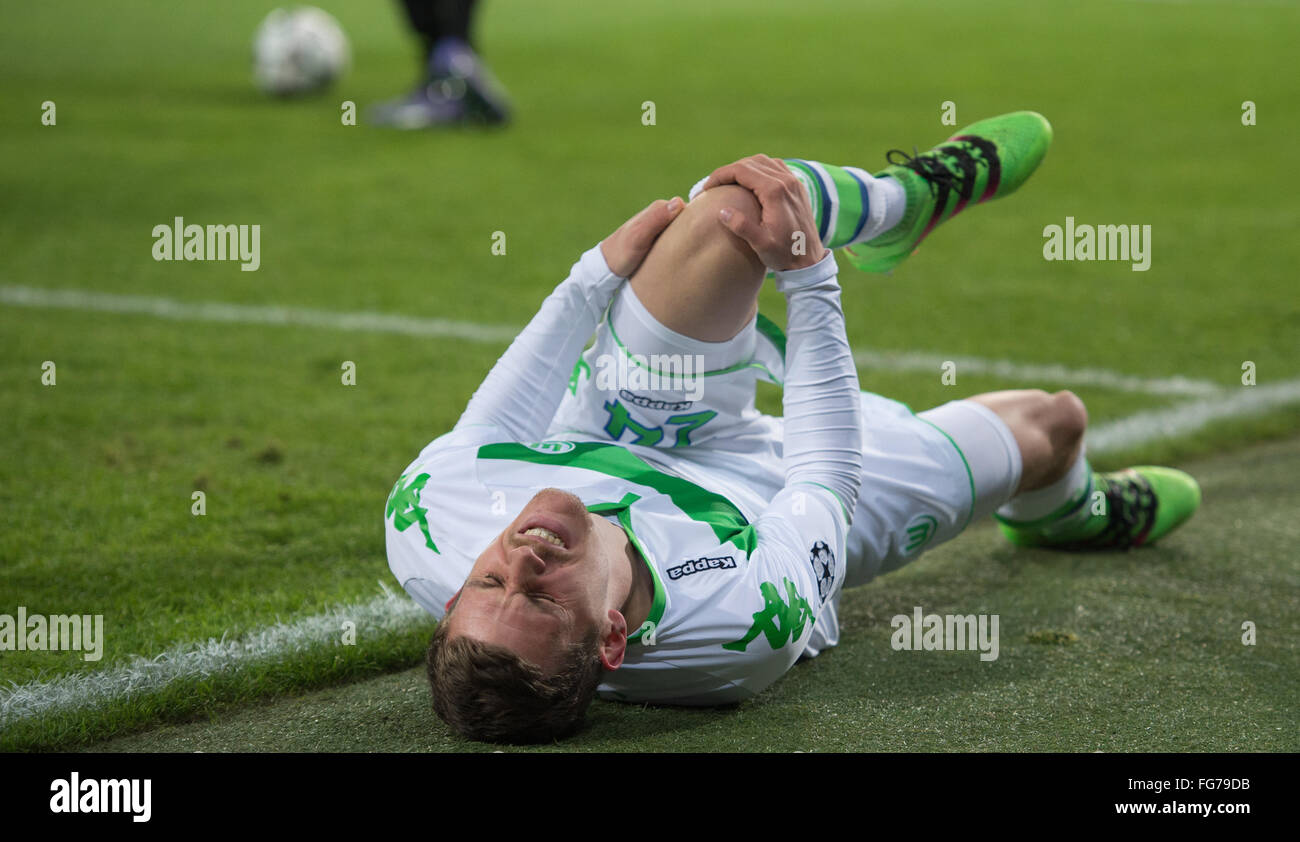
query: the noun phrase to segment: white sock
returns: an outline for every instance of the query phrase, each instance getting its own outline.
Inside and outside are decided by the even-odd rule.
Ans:
[[[872,211],[869,219],[863,230],[852,242],[857,243],[866,242],[891,230],[899,224],[906,210],[906,194],[903,185],[892,177],[877,178],[858,168],[844,167],[862,179],[867,186],[869,201]]]
[[[1046,487],[1017,495],[997,511],[998,515],[1007,520],[1020,523],[1036,521],[1058,512],[1062,514],[1074,507],[1090,490],[1092,472],[1081,446],[1079,455],[1064,476]]]

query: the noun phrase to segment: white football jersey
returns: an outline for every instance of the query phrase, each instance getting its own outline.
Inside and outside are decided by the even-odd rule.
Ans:
[[[478,556],[541,488],[554,487],[574,493],[592,511],[616,518],[651,570],[656,592],[647,622],[631,633],[624,665],[607,675],[600,694],[611,699],[684,704],[722,704],[750,698],[785,673],[802,654],[813,654],[839,639],[835,608],[845,576],[846,514],[836,495],[816,484],[800,484],[777,491],[770,501],[726,473],[693,462],[676,471],[662,450],[574,438],[525,444],[509,442],[496,427],[463,427],[432,442],[403,474],[390,495],[385,513],[388,556],[393,573],[417,602],[440,619]]]

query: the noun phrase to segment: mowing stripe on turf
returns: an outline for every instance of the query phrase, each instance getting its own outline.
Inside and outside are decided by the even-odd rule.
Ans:
[[[345,313],[288,307],[243,305],[208,301],[189,302],[165,298],[104,293],[73,289],[46,289],[15,285],[0,287],[0,302],[11,306],[86,311],[148,316],[169,320],[274,325],[288,325],[363,332],[386,333],[435,338],[452,338],[485,343],[510,343],[519,332],[515,327],[367,312]],[[954,362],[963,373],[996,375],[1012,380],[1071,386],[1089,386],[1150,395],[1209,396],[1220,388],[1211,382],[1180,377],[1142,378],[1101,369],[1034,364],[969,357],[946,357],[935,353],[860,349],[853,354],[858,367],[875,370],[937,372],[947,360]]]
[[[339,606],[323,613],[258,629],[235,641],[215,639],[175,645],[152,659],[137,656],[127,663],[0,689],[0,728],[21,719],[85,709],[158,690],[174,682],[240,670],[257,663],[280,660],[311,647],[337,645],[342,622],[355,621],[359,639],[367,632],[399,631],[430,620],[429,616],[409,598],[391,591],[381,581],[386,593],[366,602]],[[1270,385],[1245,387],[1212,398],[1193,400],[1159,410],[1146,411],[1090,428],[1088,435],[1088,449],[1095,454],[1126,449],[1164,438],[1192,433],[1216,421],[1258,414],[1291,403],[1300,403],[1300,378]]]
[[[337,606],[327,611],[286,623],[276,623],[253,631],[235,640],[213,639],[176,644],[151,659],[135,655],[129,661],[96,670],[63,674],[54,678],[0,688],[0,729],[22,719],[86,709],[147,694],[179,681],[204,678],[286,658],[313,648],[339,646],[344,622],[354,622],[357,639],[408,629],[433,619],[403,593],[394,592],[381,582],[384,593],[364,602]]]

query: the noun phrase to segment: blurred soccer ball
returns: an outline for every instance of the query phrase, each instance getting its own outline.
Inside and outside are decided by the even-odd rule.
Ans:
[[[254,40],[254,80],[257,86],[266,93],[284,96],[302,94],[323,89],[341,75],[348,65],[349,53],[347,38],[335,18],[317,7],[299,6],[288,9],[278,8],[270,13],[258,28]]]

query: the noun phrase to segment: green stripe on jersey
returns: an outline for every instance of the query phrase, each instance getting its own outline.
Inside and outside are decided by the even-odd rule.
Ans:
[[[587,469],[652,488],[669,497],[675,506],[691,519],[708,525],[721,543],[731,543],[748,558],[755,548],[757,537],[755,530],[738,508],[728,500],[689,481],[660,471],[619,445],[585,442],[572,442],[572,448],[561,452],[540,451],[519,443],[498,443],[480,446],[477,456],[481,459],[514,460]]]

